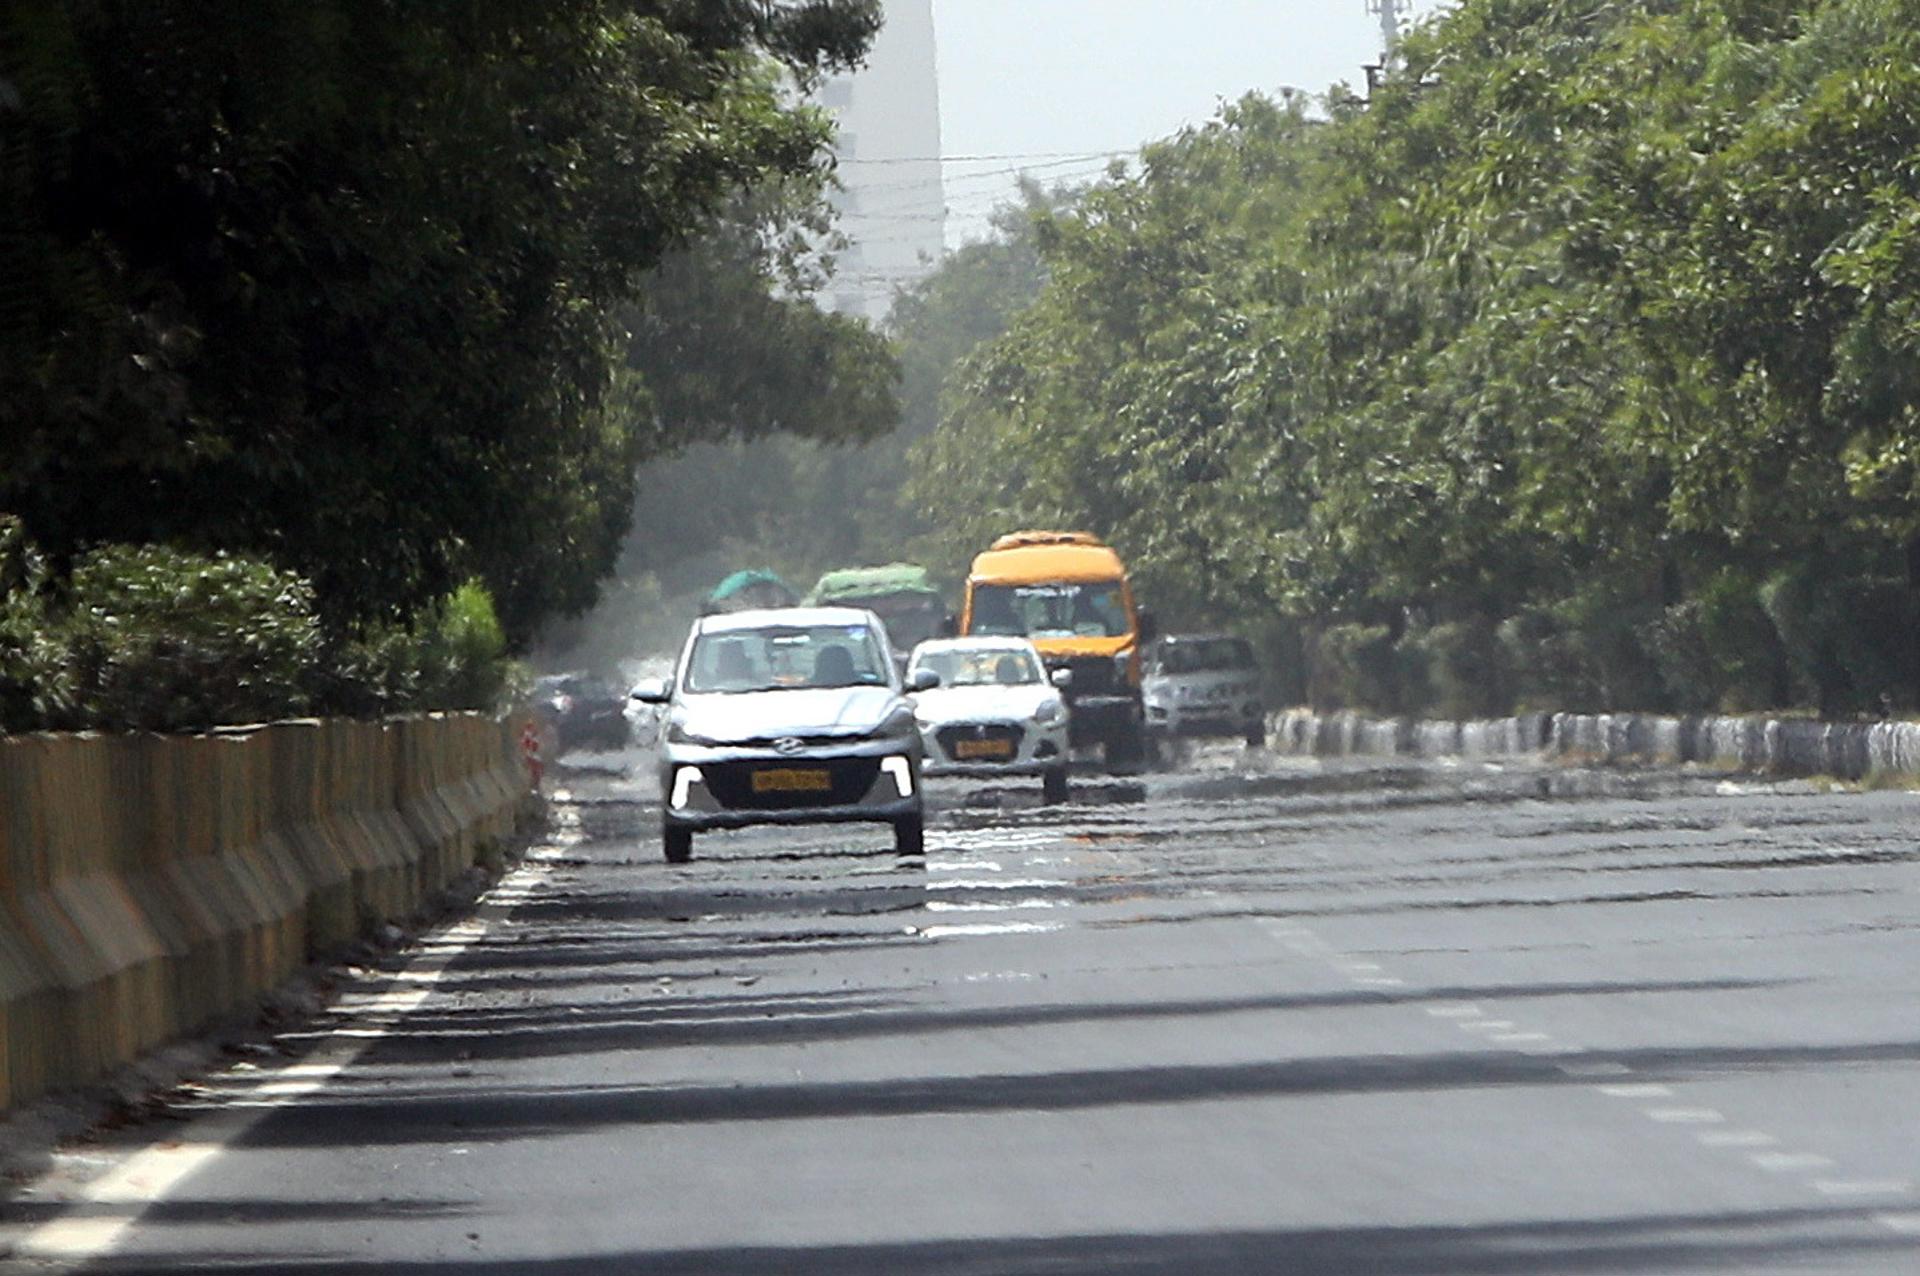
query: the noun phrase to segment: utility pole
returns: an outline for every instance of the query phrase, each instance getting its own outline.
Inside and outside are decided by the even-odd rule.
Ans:
[[[1379,16],[1382,35],[1382,65],[1383,73],[1392,66],[1399,44],[1401,15],[1411,12],[1412,0],[1367,0],[1368,11]]]

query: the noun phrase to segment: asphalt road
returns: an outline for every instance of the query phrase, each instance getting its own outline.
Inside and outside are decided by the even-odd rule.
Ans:
[[[1221,748],[1143,780],[1082,783],[1071,806],[1045,810],[1026,786],[944,788],[924,867],[894,862],[885,829],[758,831],[699,838],[691,867],[662,864],[649,794],[616,776],[573,773],[555,837],[506,882],[479,918],[423,944],[399,978],[358,988],[325,1023],[284,1043],[297,1060],[251,1060],[179,1100],[179,1120],[148,1126],[13,1204],[14,1273],[65,1264],[112,1273],[894,1273],[1920,1273],[1920,797],[1674,776],[1473,767],[1329,769]]]

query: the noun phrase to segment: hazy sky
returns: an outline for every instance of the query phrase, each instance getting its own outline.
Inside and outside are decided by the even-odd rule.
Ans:
[[[1026,162],[1038,177],[1083,176],[1100,171],[1100,159],[1069,159],[1093,152],[1128,151],[1211,116],[1219,103],[1256,89],[1270,92],[1289,85],[1317,93],[1340,79],[1360,89],[1363,63],[1378,60],[1380,24],[1363,0],[934,0],[945,155],[1036,155],[1036,159],[948,163],[949,243],[979,236],[991,206],[1011,190],[1010,168]],[[1431,12],[1435,0],[1416,0],[1416,13]]]

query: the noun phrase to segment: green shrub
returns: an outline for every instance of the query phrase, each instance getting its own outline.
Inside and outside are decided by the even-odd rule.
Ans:
[[[1495,627],[1483,618],[1460,622],[1450,622],[1406,635],[1401,645],[1418,653],[1425,694],[1419,703],[1408,702],[1406,711],[1428,713],[1453,720],[1493,717],[1509,713],[1512,707],[1511,677],[1505,648]]]
[[[1395,646],[1386,625],[1341,624],[1322,631],[1316,643],[1311,690],[1316,707],[1367,710],[1379,713],[1396,713],[1399,701]]]
[[[73,678],[76,726],[176,731],[294,716],[308,710],[310,670],[322,651],[311,587],[299,576],[256,561],[222,555],[204,557],[161,546],[116,546],[95,551],[78,562],[71,577],[64,634]]]
[[[1717,573],[1684,601],[1668,608],[1652,628],[1649,644],[1659,668],[1669,708],[1683,712],[1748,712],[1781,705],[1790,695],[1785,652],[1754,581],[1742,573],[1730,570]]]
[[[71,672],[65,660],[65,648],[53,631],[54,624],[47,598],[48,570],[43,559],[26,538],[18,519],[0,514],[0,732],[26,731],[70,718],[74,710]]]
[[[479,710],[495,708],[506,688],[509,669],[504,632],[497,616],[491,594],[479,581],[469,581],[430,611],[426,693],[435,708]]]
[[[364,717],[427,710],[488,710],[498,707],[511,691],[518,668],[507,656],[505,636],[488,590],[473,580],[445,598],[415,614],[408,623],[374,626],[330,649],[315,675],[316,700],[327,712]]]

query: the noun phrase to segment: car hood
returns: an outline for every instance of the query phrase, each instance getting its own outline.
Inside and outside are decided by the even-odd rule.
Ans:
[[[986,685],[939,688],[915,694],[916,715],[924,723],[1013,719],[1030,720],[1043,702],[1059,698],[1052,686],[1037,684],[1017,686]]]
[[[892,689],[878,685],[841,688],[795,688],[733,694],[701,694],[684,696],[674,708],[673,718],[689,736],[717,743],[732,743],[789,736],[863,736],[872,733],[903,702]]]

